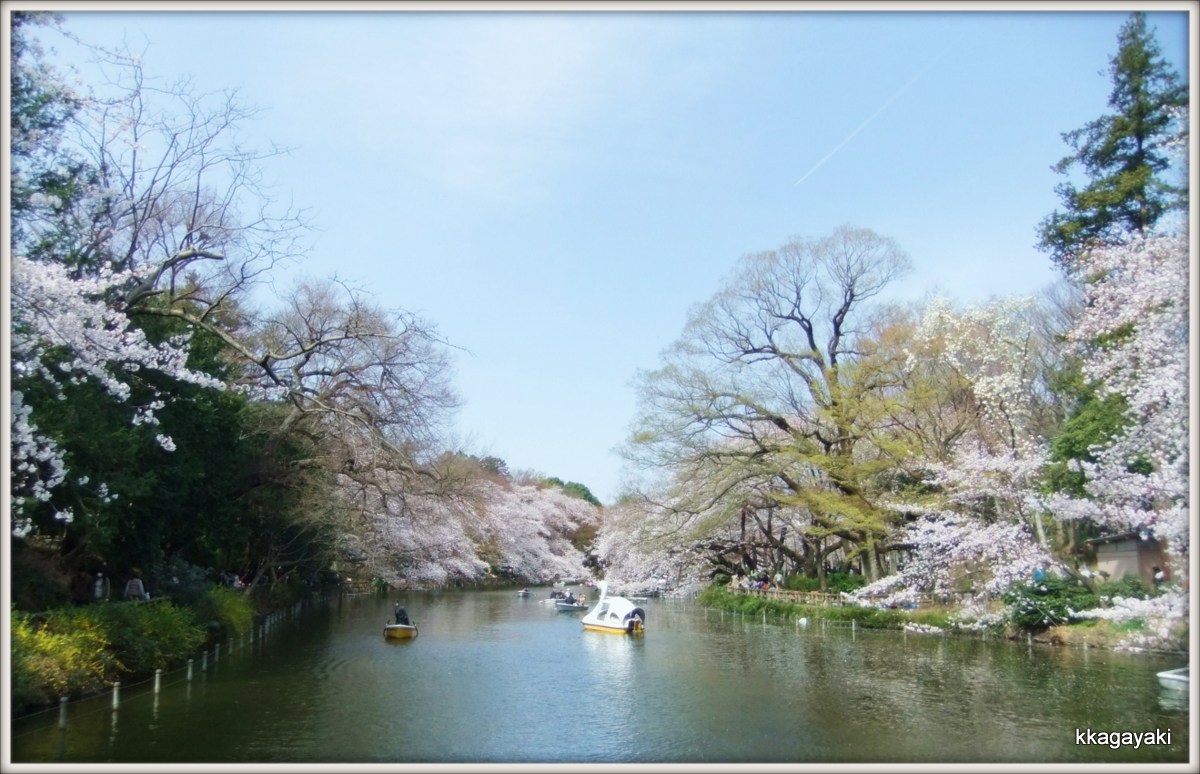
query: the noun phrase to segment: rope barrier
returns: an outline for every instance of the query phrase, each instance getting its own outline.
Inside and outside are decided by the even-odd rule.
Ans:
[[[137,682],[127,684],[118,680],[113,683],[114,702],[112,706],[88,710],[77,710],[72,714],[78,717],[77,713],[82,712],[84,717],[102,711],[117,712],[120,703],[155,695],[154,691],[146,691],[131,697],[116,698],[121,689],[135,689],[157,681],[160,689],[164,684],[162,678],[187,672],[187,677],[164,683],[168,687],[192,681],[193,673],[193,659],[189,657],[185,663],[169,671],[159,670]],[[67,709],[82,702],[95,701],[109,691],[100,690],[93,693],[63,702],[61,696],[58,703],[11,719],[11,724],[22,723],[52,712],[58,712],[57,725],[61,726]],[[264,616],[260,625],[251,629],[252,643],[264,641],[274,614]],[[51,724],[30,729],[12,737],[17,738],[49,729]],[[204,665],[201,669],[202,674],[207,668],[207,659],[208,651],[202,651]],[[234,637],[227,639],[230,654],[234,653]],[[218,652],[222,643],[218,643],[213,647],[214,655]],[[214,670],[217,662],[214,657]],[[240,637],[245,637],[245,631]]]

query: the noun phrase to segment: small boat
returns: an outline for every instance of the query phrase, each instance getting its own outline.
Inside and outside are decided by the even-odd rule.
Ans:
[[[516,592],[517,597],[531,597],[531,592],[527,589],[521,589]]]
[[[640,634],[644,631],[645,611],[630,600],[623,597],[607,595],[607,581],[602,581],[597,584],[601,591],[601,595],[594,608],[581,619],[584,630],[621,634]]]
[[[385,624],[384,631],[385,638],[391,640],[407,640],[416,638],[418,631],[416,624]]]
[[[579,603],[570,603],[563,600],[556,600],[555,605],[559,611],[574,612],[587,610],[587,605]]]
[[[1189,689],[1189,666],[1176,669],[1158,672],[1157,677],[1161,687],[1183,690]]]

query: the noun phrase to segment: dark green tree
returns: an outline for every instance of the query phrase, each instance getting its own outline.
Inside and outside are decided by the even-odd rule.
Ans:
[[[598,507],[602,507],[602,503],[593,495],[589,488],[583,484],[576,482],[565,482],[561,479],[557,477],[550,477],[545,480],[546,484],[558,487],[564,490],[568,495],[582,499]]]
[[[1082,189],[1067,180],[1055,188],[1064,206],[1043,220],[1039,227],[1039,248],[1048,251],[1059,266],[1064,266],[1083,249],[1093,245],[1119,243],[1122,234],[1145,234],[1170,210],[1187,209],[1187,190],[1169,183],[1164,174],[1170,166],[1169,144],[1181,140],[1175,125],[1188,106],[1187,87],[1164,59],[1142,13],[1133,13],[1120,32],[1118,51],[1109,62],[1113,88],[1107,104],[1115,111],[1061,136],[1074,151],[1053,166],[1057,173],[1066,174],[1078,163],[1088,179]]]

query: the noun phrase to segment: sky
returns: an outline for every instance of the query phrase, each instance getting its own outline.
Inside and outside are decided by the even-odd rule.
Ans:
[[[263,113],[238,130],[244,141],[293,149],[263,167],[279,194],[306,209],[317,228],[309,255],[293,272],[297,276],[337,276],[368,289],[381,306],[419,312],[453,345],[454,384],[464,402],[452,427],[456,448],[503,459],[510,468],[582,483],[607,504],[622,492],[619,447],[629,435],[637,404],[634,382],[682,332],[690,308],[712,297],[744,254],[776,248],[793,237],[821,238],[844,224],[864,227],[896,240],[912,260],[913,272],[889,288],[886,300],[913,303],[936,293],[964,305],[1039,292],[1058,278],[1047,255],[1035,249],[1037,224],[1060,205],[1052,165],[1071,151],[1060,136],[1108,112],[1109,60],[1132,5],[939,3],[922,9],[814,11],[793,3],[753,12],[683,4],[675,12],[599,2],[602,12],[567,10],[571,4],[535,4],[537,11],[430,4],[358,3],[354,12],[318,4],[258,4],[273,11],[229,11],[230,5],[147,3],[134,13],[100,5],[61,5],[67,30],[91,45],[125,45],[141,54],[146,75],[169,81],[186,74],[201,92],[232,88]],[[1186,74],[1195,3],[1142,4],[1167,60]],[[48,37],[62,65],[79,61],[69,41]]]

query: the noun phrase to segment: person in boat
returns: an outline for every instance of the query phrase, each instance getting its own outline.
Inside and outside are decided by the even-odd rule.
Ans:
[[[411,625],[411,623],[405,608],[398,602],[395,607],[395,614],[396,624],[405,625]]]
[[[563,600],[568,604],[576,604],[576,599],[574,593],[568,590],[567,595]]]

